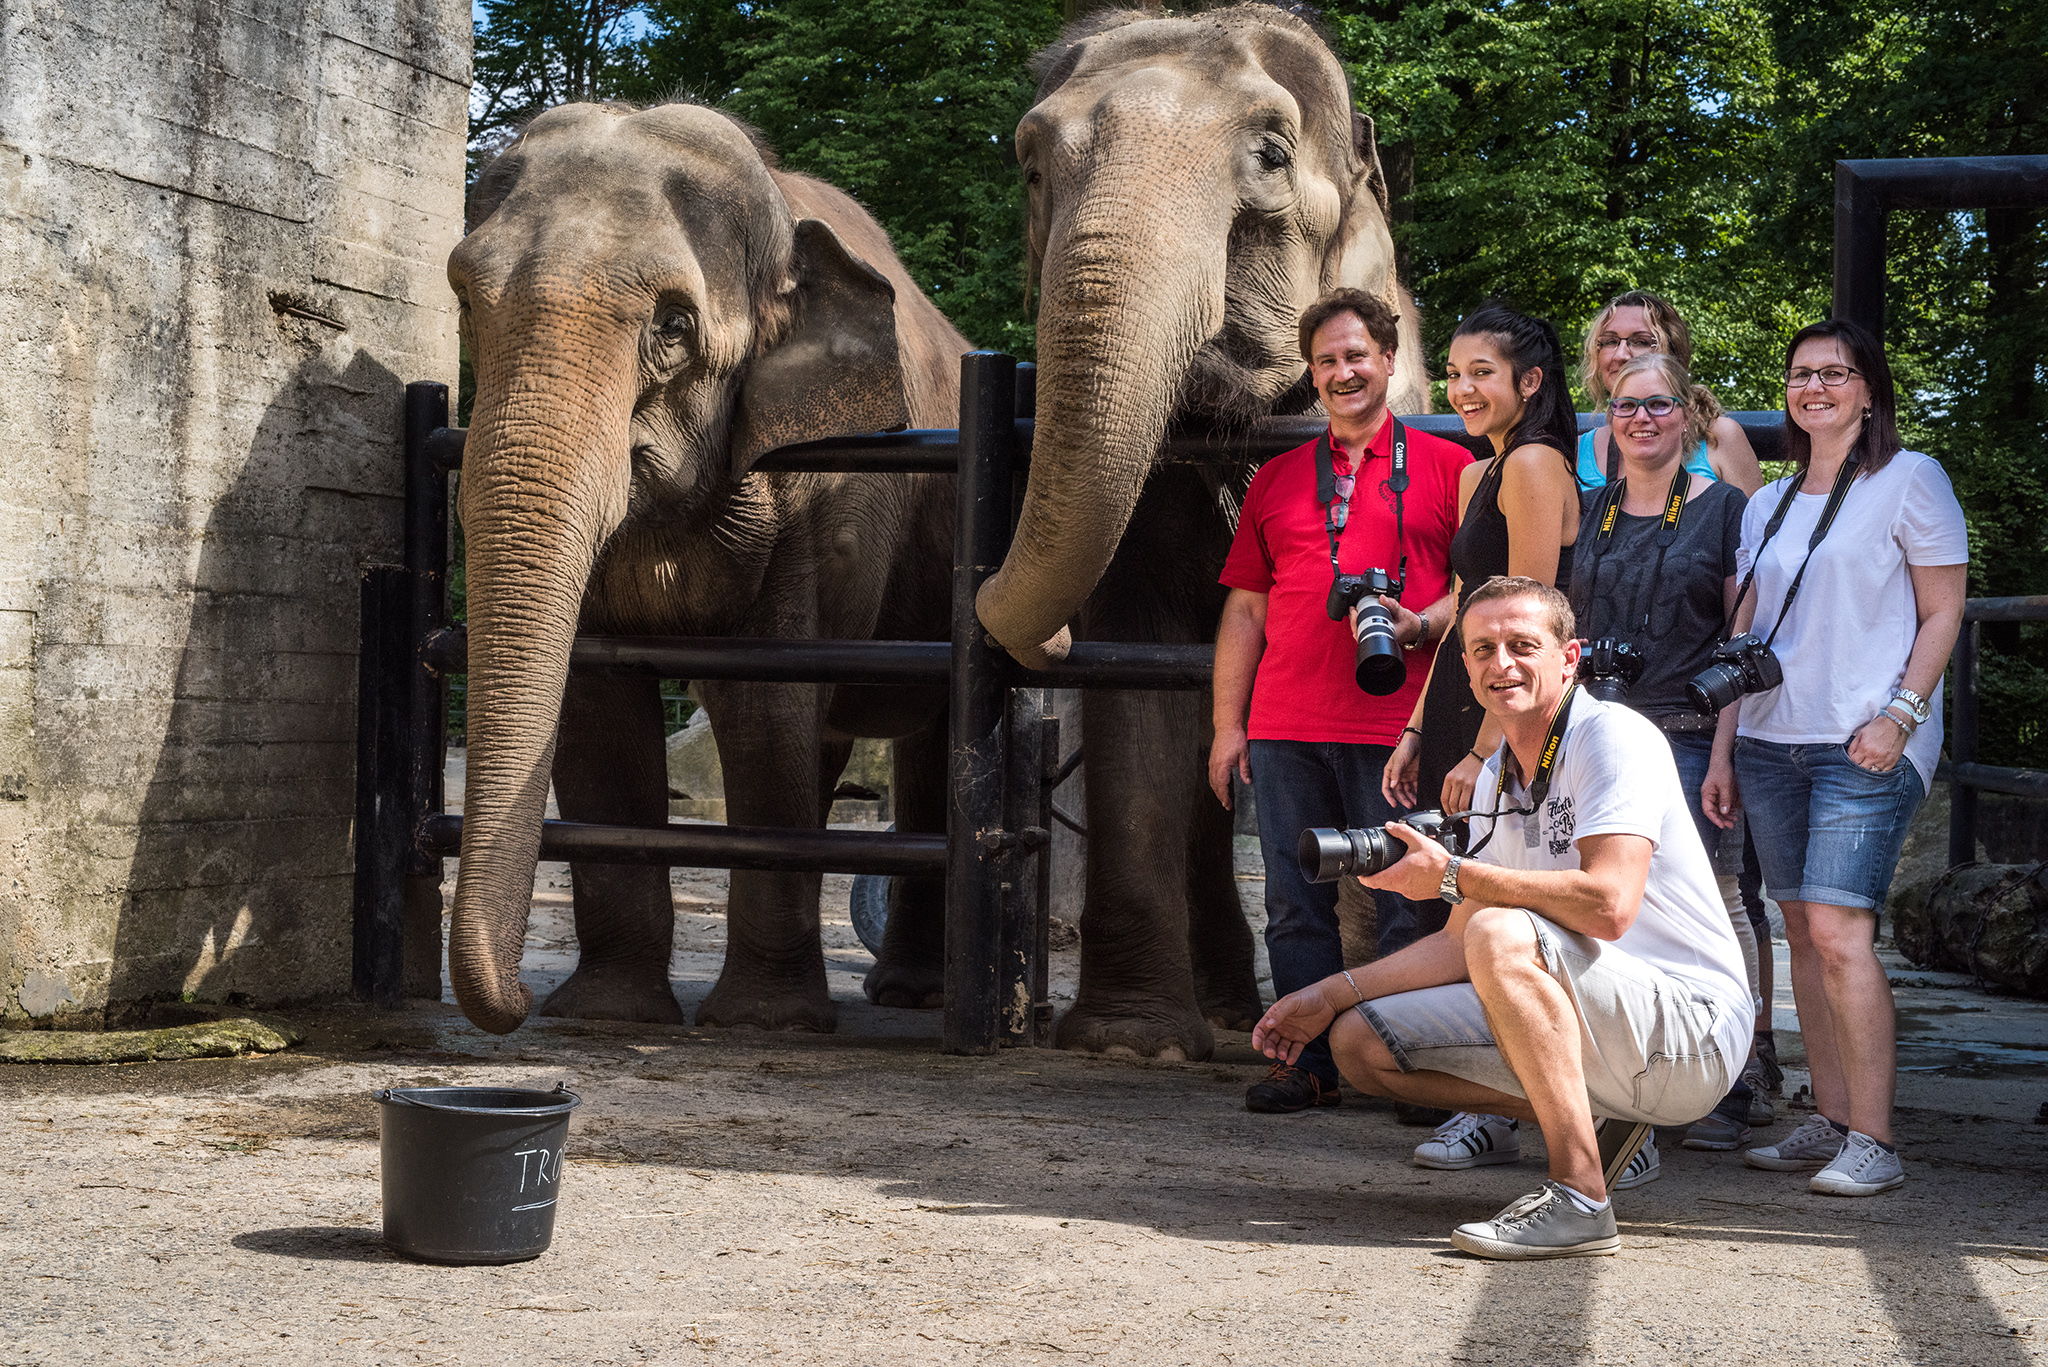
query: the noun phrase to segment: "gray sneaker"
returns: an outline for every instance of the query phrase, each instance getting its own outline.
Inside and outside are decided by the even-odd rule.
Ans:
[[[1743,1081],[1751,1090],[1747,1118],[1748,1124],[1753,1127],[1767,1127],[1775,1123],[1775,1110],[1770,1097],[1770,1087],[1759,1063],[1753,1061],[1743,1075]]]
[[[1612,1203],[1594,1215],[1585,1214],[1554,1182],[1546,1181],[1542,1188],[1513,1202],[1491,1220],[1460,1225],[1451,1235],[1454,1246],[1476,1256],[1505,1260],[1528,1260],[1568,1257],[1614,1255],[1620,1245]]]
[[[1870,1196],[1899,1187],[1906,1181],[1901,1162],[1896,1153],[1888,1152],[1871,1137],[1852,1130],[1835,1157],[1809,1180],[1809,1189],[1816,1193],[1843,1196]]]
[[[1628,1190],[1649,1184],[1661,1178],[1659,1155],[1653,1138],[1644,1143],[1622,1173],[1611,1185],[1613,1191]]]
[[[1722,1099],[1711,1114],[1689,1126],[1682,1143],[1686,1149],[1713,1151],[1731,1151],[1747,1143],[1751,1137],[1751,1129],[1746,1119],[1751,1103],[1746,1099],[1731,1095]]]
[[[1790,1135],[1776,1145],[1748,1149],[1744,1153],[1744,1162],[1749,1166],[1765,1170],[1786,1172],[1811,1171],[1825,1167],[1843,1148],[1844,1138],[1826,1118],[1816,1113],[1802,1122]]]

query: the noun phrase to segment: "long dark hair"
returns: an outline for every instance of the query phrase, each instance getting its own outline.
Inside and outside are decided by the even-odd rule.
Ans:
[[[1566,383],[1566,366],[1558,333],[1549,322],[1520,313],[1499,303],[1488,303],[1464,318],[1452,336],[1483,335],[1500,339],[1515,384],[1532,368],[1541,368],[1543,378],[1538,390],[1525,401],[1522,414],[1506,441],[1505,450],[1532,443],[1554,447],[1575,472],[1578,435],[1577,415]]]
[[[1798,348],[1809,339],[1835,339],[1848,354],[1851,363],[1865,381],[1870,397],[1870,410],[1850,451],[1860,460],[1862,474],[1873,474],[1882,468],[1904,447],[1897,428],[1895,383],[1881,342],[1869,331],[1851,320],[1832,319],[1803,328],[1792,337],[1785,352],[1785,368],[1789,370]],[[1788,390],[1785,417],[1786,451],[1803,475],[1811,460],[1811,436],[1794,420],[1792,412],[1793,397]]]

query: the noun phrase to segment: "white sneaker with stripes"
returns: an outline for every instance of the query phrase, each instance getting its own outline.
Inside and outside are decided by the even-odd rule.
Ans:
[[[1412,1161],[1419,1167],[1442,1170],[1460,1170],[1483,1166],[1517,1162],[1521,1157],[1517,1121],[1496,1115],[1460,1112],[1438,1128],[1432,1137],[1415,1148]]]

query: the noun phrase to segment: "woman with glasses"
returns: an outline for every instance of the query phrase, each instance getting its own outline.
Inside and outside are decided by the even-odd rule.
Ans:
[[[1449,551],[1460,601],[1493,576],[1519,574],[1550,585],[1568,585],[1580,522],[1580,500],[1570,454],[1578,430],[1560,340],[1550,323],[1491,304],[1464,318],[1451,339],[1446,368],[1446,395],[1470,435],[1487,437],[1494,454],[1467,467],[1460,484],[1460,524]],[[1439,644],[1427,685],[1383,773],[1383,792],[1401,809],[1438,803],[1446,814],[1469,810],[1483,759],[1501,744],[1500,728],[1479,706],[1470,686],[1455,626]],[[1497,1117],[1446,1113],[1400,1102],[1395,1113],[1404,1124],[1438,1124],[1437,1134],[1416,1149],[1417,1164],[1454,1169],[1512,1160],[1519,1152],[1490,1147],[1496,1129],[1513,1140],[1513,1122]],[[1380,935],[1383,953],[1432,933],[1446,925],[1449,908],[1442,900],[1404,903],[1413,919],[1397,936]]]
[[[1626,703],[1655,723],[1666,737],[1703,846],[1711,854],[1735,818],[1711,813],[1701,799],[1716,764],[1725,783],[1736,717],[1703,717],[1688,699],[1687,685],[1711,660],[1735,604],[1737,555],[1746,496],[1733,484],[1690,469],[1688,455],[1697,451],[1718,406],[1670,353],[1651,351],[1634,358],[1615,375],[1607,412],[1615,458],[1614,480],[1604,483],[1582,521],[1569,597],[1583,642],[1581,684],[1597,696]],[[1747,1139],[1752,1090],[1749,1068],[1712,1116],[1687,1132],[1687,1147],[1728,1150]],[[1757,991],[1757,939],[1738,897],[1729,916],[1748,969],[1752,995]],[[1646,1146],[1617,1187],[1639,1186],[1660,1176],[1654,1142]]]
[[[1638,357],[1652,353],[1671,354],[1689,374],[1694,352],[1689,327],[1672,303],[1649,291],[1633,290],[1614,296],[1594,318],[1584,340],[1579,375],[1582,388],[1596,411],[1604,407],[1623,368]],[[1707,478],[1725,480],[1749,496],[1763,483],[1757,456],[1739,424],[1725,414],[1710,393],[1703,389],[1708,419],[1703,433],[1687,451],[1686,467]],[[1579,483],[1589,494],[1605,484],[1613,450],[1609,426],[1596,426],[1578,437],[1576,470]]]
[[[1909,822],[1930,784],[1941,747],[1940,682],[1962,621],[1968,554],[1965,520],[1944,470],[1933,458],[1903,448],[1896,427],[1894,382],[1880,343],[1857,324],[1836,320],[1801,329],[1787,351],[1787,449],[1797,469],[1749,502],[1739,556],[1753,583],[1739,602],[1733,625],[1747,660],[1775,659],[1783,684],[1768,686],[1773,671],[1760,665],[1732,670],[1722,693],[1740,695],[1732,765],[1709,775],[1704,796],[1719,820],[1746,805],[1767,888],[1785,913],[1794,993],[1818,1110],[1783,1142],[1745,1152],[1748,1165],[1772,1171],[1812,1172],[1811,1191],[1846,1196],[1871,1195],[1901,1186],[1905,1174],[1891,1141],[1896,1062],[1892,993],[1874,950],[1876,924]]]

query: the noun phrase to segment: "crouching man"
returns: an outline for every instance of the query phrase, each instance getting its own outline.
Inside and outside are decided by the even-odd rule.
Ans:
[[[1620,1244],[1608,1189],[1656,1125],[1683,1126],[1707,1114],[1728,1090],[1745,1060],[1754,1016],[1742,958],[1663,735],[1635,711],[1594,699],[1572,685],[1580,653],[1565,596],[1529,578],[1493,578],[1471,594],[1460,614],[1465,666],[1478,701],[1502,723],[1506,740],[1482,770],[1469,829],[1474,852],[1463,859],[1405,825],[1390,824],[1409,852],[1365,885],[1418,899],[1440,894],[1454,906],[1447,928],[1394,955],[1325,979],[1276,1003],[1257,1025],[1253,1043],[1270,1057],[1289,1060],[1326,1029],[1340,1072],[1360,1090],[1413,1103],[1534,1121],[1545,1136],[1551,1180],[1486,1221],[1459,1226],[1452,1243],[1480,1257],[1522,1259],[1614,1254]]]

